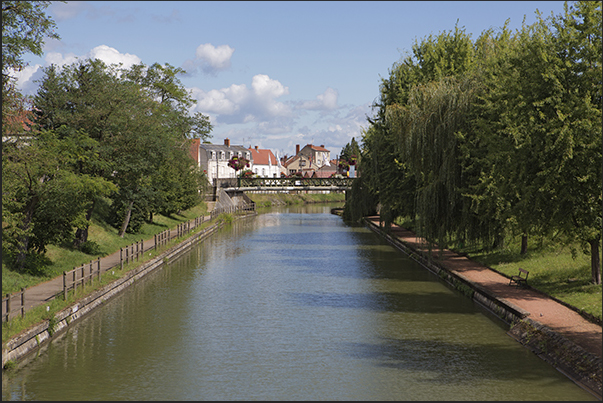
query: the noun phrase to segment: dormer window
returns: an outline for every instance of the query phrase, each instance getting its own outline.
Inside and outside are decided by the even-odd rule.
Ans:
[[[211,159],[214,160],[216,159],[216,153],[213,151],[211,151]]]
[[[220,155],[220,159],[224,160],[225,159],[225,155],[224,151],[221,151]]]

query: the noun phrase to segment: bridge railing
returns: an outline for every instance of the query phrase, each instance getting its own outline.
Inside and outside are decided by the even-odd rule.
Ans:
[[[351,187],[354,178],[241,178],[237,187],[258,187],[262,188],[279,187],[330,187],[347,188]]]

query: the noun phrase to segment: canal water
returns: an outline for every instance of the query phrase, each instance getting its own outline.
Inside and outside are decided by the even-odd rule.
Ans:
[[[3,376],[2,400],[468,400],[596,400],[507,335],[502,324],[363,226],[348,226],[326,206],[307,206],[276,209],[229,225],[178,259],[139,282],[60,335],[35,358]]]

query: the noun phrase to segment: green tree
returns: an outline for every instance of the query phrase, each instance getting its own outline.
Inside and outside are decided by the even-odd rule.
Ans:
[[[3,192],[3,254],[10,266],[20,271],[36,272],[48,244],[60,244],[72,237],[74,228],[86,221],[85,212],[88,207],[88,194],[107,194],[116,189],[111,183],[101,178],[77,174],[72,170],[76,160],[87,157],[86,144],[87,138],[79,133],[64,134],[60,136],[53,132],[42,132],[23,140],[3,144],[2,184]]]
[[[585,251],[590,246],[592,281],[600,285],[601,194],[601,6],[600,2],[577,2],[571,7],[566,3],[564,14],[546,19],[539,16],[537,23],[522,28],[517,34],[514,46],[504,59],[504,72],[487,81],[488,90],[482,98],[481,118],[476,119],[489,144],[487,159],[491,168],[487,182],[494,186],[498,200],[504,203],[504,219],[523,234],[522,251],[527,250],[527,235],[548,236],[554,231],[562,231],[570,240],[575,239],[583,243]]]
[[[45,14],[45,9],[50,5],[51,1],[2,1],[2,74],[3,124],[13,103],[7,101],[14,101],[18,94],[14,86],[14,78],[11,73],[22,70],[26,65],[23,59],[23,55],[28,52],[41,56],[45,38],[59,39],[58,35],[54,30],[56,26],[53,20]]]

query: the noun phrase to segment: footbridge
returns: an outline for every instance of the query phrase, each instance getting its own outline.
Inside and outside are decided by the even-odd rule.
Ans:
[[[275,191],[279,192],[290,191],[345,191],[351,188],[354,178],[231,178],[227,179],[218,179],[218,187],[228,193],[235,192],[252,192]]]

